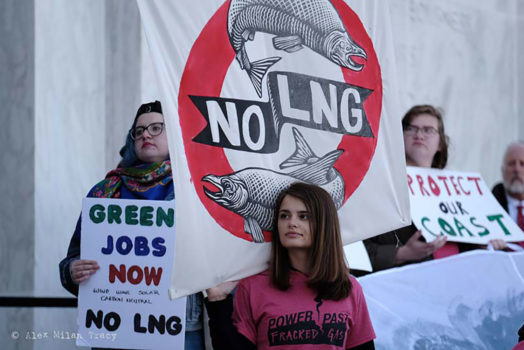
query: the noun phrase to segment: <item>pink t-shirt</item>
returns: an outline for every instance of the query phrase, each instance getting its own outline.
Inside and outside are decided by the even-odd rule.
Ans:
[[[290,277],[291,287],[286,291],[282,291],[271,285],[268,270],[259,274],[243,279],[239,284],[234,299],[233,321],[238,331],[257,346],[257,350],[266,349],[276,350],[281,349],[298,349],[294,345],[301,344],[300,349],[347,349],[367,342],[374,339],[375,335],[368,312],[361,286],[355,278],[351,277],[352,289],[348,298],[337,301],[316,299],[316,293],[306,285],[307,276],[299,272],[291,271]]]

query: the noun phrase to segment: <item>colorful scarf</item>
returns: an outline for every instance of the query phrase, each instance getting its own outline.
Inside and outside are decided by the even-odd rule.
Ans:
[[[142,164],[125,168],[118,168],[111,171],[106,175],[106,178],[94,186],[89,193],[87,197],[108,198],[122,198],[122,191],[129,192],[132,197],[143,199],[156,199],[163,200],[172,182],[171,164],[169,159],[164,161],[148,164]]]

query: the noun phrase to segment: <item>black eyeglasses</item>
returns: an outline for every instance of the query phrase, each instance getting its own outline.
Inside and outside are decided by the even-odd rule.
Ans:
[[[139,126],[129,130],[129,133],[132,139],[134,140],[143,136],[144,132],[147,130],[150,135],[152,136],[156,136],[162,133],[162,132],[164,128],[164,123],[162,122],[156,122],[148,125],[144,127],[145,126]]]
[[[429,126],[418,127],[418,126],[411,125],[407,125],[404,129],[404,132],[408,135],[415,135],[420,131],[423,136],[428,136],[438,134],[438,130],[433,127]]]

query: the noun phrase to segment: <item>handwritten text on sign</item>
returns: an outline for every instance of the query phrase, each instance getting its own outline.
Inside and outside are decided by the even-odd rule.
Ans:
[[[502,239],[509,242],[524,241],[524,234],[495,199],[479,174],[425,168],[407,167],[407,176],[411,207],[411,213],[413,222],[417,228],[421,229],[425,238],[430,241],[440,235],[446,235],[449,241],[485,244],[492,239]]]
[[[152,348],[153,344],[157,344],[159,349],[183,348],[185,315],[185,298],[171,301],[168,296],[173,259],[175,230],[174,202],[157,201],[86,198],[83,204],[81,250],[83,259],[96,260],[101,268],[89,280],[80,285],[78,314],[79,334],[78,345],[112,348]]]

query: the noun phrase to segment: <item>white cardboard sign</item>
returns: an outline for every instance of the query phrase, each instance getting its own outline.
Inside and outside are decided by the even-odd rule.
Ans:
[[[524,234],[494,197],[482,178],[479,174],[426,168],[407,167],[407,176],[412,218],[414,224],[420,229],[427,240],[431,241],[440,235],[445,235],[449,241],[485,244],[494,239],[502,239],[508,242],[524,241]]]
[[[78,307],[78,324],[80,336],[77,340],[77,345],[110,348],[147,349],[182,349],[184,344],[186,299],[169,300],[168,291],[171,281],[175,236],[175,215],[174,202],[96,198],[86,198],[83,202],[82,222],[81,259],[97,260],[100,269],[85,282],[80,285]]]

